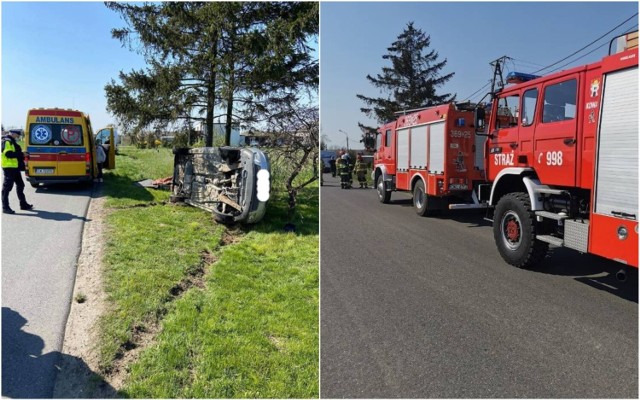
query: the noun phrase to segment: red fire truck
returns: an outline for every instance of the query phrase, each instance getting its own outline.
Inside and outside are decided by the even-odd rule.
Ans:
[[[493,94],[488,122],[485,127],[485,109],[479,106],[470,112],[452,103],[413,112],[381,127],[378,132],[373,174],[380,202],[388,203],[393,190],[412,191],[415,210],[425,216],[430,210],[486,207],[493,222],[493,233],[499,252],[508,263],[520,267],[532,267],[546,256],[549,244],[568,247],[584,253],[595,254],[638,268],[638,53],[636,32],[613,41],[621,47],[598,62],[541,77],[511,73],[506,80],[512,83]]]
[[[380,200],[384,203],[390,202],[391,191],[409,191],[413,192],[414,206],[417,213],[423,216],[435,210],[442,209],[449,202],[471,201],[474,184],[485,180],[482,168],[483,161],[474,156],[483,153],[476,148],[483,145],[484,138],[475,135],[473,124],[474,118],[473,108],[465,108],[452,103],[415,111],[403,116],[392,122],[381,127],[377,136],[376,151],[374,155],[374,179]]]

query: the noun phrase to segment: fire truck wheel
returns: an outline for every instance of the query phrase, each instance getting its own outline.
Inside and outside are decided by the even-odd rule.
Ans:
[[[387,184],[384,180],[382,174],[378,176],[376,183],[376,187],[379,200],[382,203],[387,204],[390,202],[391,192],[387,190]]]
[[[500,254],[507,263],[520,268],[529,268],[535,266],[545,257],[548,250],[548,244],[535,239],[536,230],[535,215],[531,208],[529,197],[526,193],[510,193],[500,199],[495,210],[493,226],[494,238]]]
[[[416,212],[419,216],[426,216],[429,212],[429,201],[428,196],[426,193],[424,184],[422,180],[418,180],[414,188],[413,193],[413,202],[414,208]]]

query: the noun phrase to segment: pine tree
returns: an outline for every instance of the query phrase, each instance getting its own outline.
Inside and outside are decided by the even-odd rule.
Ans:
[[[139,130],[153,125],[157,128],[183,121],[188,124],[195,120],[203,121],[206,127],[205,144],[211,147],[213,140],[213,121],[219,117],[226,117],[225,143],[229,144],[232,125],[253,121],[250,109],[263,106],[275,95],[298,90],[306,85],[317,85],[317,62],[311,58],[306,39],[318,33],[318,7],[313,3],[243,2],[185,2],[131,3],[109,2],[106,6],[122,15],[129,27],[111,30],[113,37],[144,55],[148,67],[143,70],[120,73],[120,84],[113,80],[105,86],[108,108],[125,125]]]
[[[376,120],[380,125],[395,119],[394,113],[401,111],[436,105],[455,100],[455,95],[447,94],[437,94],[435,90],[452,78],[454,74],[440,75],[440,71],[446,66],[447,60],[439,61],[439,54],[434,50],[429,51],[430,41],[430,36],[425,34],[421,29],[416,29],[411,21],[388,49],[388,53],[381,57],[391,62],[391,66],[382,67],[382,72],[374,77],[367,75],[366,79],[383,92],[388,94],[386,98],[374,98],[358,94],[357,98],[365,102],[367,106],[360,109],[365,115]],[[358,124],[364,133],[375,132],[376,128]]]

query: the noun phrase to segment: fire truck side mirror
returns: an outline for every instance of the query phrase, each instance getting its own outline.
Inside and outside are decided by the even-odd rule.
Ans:
[[[374,149],[375,145],[375,137],[372,137],[367,135],[367,136],[364,137],[363,141],[366,149]]]
[[[474,109],[474,116],[475,126],[476,132],[484,131],[485,129],[485,112],[484,108],[478,107]]]

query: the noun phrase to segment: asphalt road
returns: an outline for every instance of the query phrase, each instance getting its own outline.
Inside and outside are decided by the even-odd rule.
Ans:
[[[533,271],[511,267],[502,260],[494,244],[490,223],[484,221],[482,211],[459,210],[437,218],[420,218],[413,211],[410,195],[392,193],[392,204],[380,204],[373,189],[341,190],[337,180],[326,173],[321,191],[321,397],[326,398],[563,398],[638,398],[638,292],[637,273],[623,284],[613,277],[620,264],[556,247],[542,266]]]
[[[10,203],[16,214],[12,215],[2,214],[2,397],[36,398],[52,397],[57,365],[63,356],[61,352],[66,322],[69,311],[75,278],[77,260],[81,247],[82,230],[91,194],[91,187],[68,185],[34,189],[27,182],[25,190],[27,200],[36,207],[31,211],[20,211],[14,188],[10,195]]]

